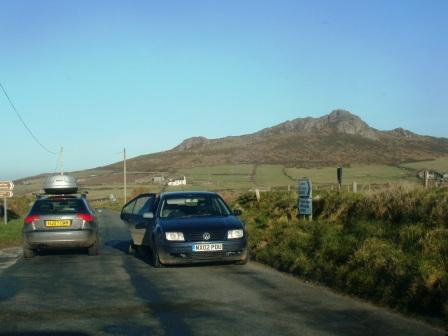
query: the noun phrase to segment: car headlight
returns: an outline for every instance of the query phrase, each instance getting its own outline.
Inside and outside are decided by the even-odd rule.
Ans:
[[[229,230],[228,233],[228,239],[235,239],[242,238],[244,234],[242,229],[239,229],[235,230]]]
[[[166,232],[165,234],[166,240],[171,241],[185,241],[184,236],[182,232]]]

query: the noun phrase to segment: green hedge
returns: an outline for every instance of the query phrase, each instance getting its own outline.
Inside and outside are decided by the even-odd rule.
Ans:
[[[261,201],[257,202],[253,194],[240,195],[235,205],[244,210],[243,217],[248,225],[252,258],[281,270],[306,278],[405,312],[441,318],[448,322],[448,193],[446,189],[432,190],[397,188],[381,192],[365,194],[333,193],[321,193],[313,203],[315,221],[297,219],[297,193],[263,193]]]
[[[10,221],[5,225],[2,218],[0,225],[0,248],[15,246],[20,246],[22,243],[22,236],[23,218],[15,219]]]

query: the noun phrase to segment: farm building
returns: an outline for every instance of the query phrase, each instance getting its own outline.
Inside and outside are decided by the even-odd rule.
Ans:
[[[165,181],[165,177],[163,176],[154,176],[152,179],[153,182],[156,183],[164,183]]]
[[[185,175],[183,178],[176,178],[178,179],[168,181],[168,186],[175,186],[186,185],[187,183]]]

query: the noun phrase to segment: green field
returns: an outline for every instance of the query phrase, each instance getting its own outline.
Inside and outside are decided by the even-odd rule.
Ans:
[[[295,181],[290,178],[284,174],[284,167],[281,165],[259,165],[256,170],[256,176],[255,180],[258,187],[263,186],[269,186],[267,187],[276,186],[286,186],[291,184],[295,184]]]
[[[446,158],[439,158],[434,160],[417,162],[411,163],[402,164],[401,166],[412,169],[418,170],[418,171],[426,169],[431,170],[435,170],[441,173],[446,172],[448,172],[448,158],[444,157]]]
[[[273,188],[294,186],[299,178],[309,177],[315,186],[322,185],[336,185],[336,167],[306,168],[287,168],[283,165],[265,164],[230,164],[222,165],[187,168],[168,173],[163,173],[166,179],[186,176],[188,185],[181,187],[168,187],[164,184],[153,183],[151,178],[154,174],[145,174],[129,171],[128,186],[128,196],[135,194],[134,190],[144,189],[153,192],[184,190],[226,190],[245,191],[255,188]],[[435,160],[402,164],[401,166],[375,165],[353,165],[349,167],[344,167],[343,174],[343,185],[351,185],[354,181],[363,188],[367,186],[408,182],[418,183],[417,172],[423,169],[430,169],[442,172],[448,172],[448,158],[440,158]],[[123,185],[121,179],[106,180],[111,175],[110,171],[88,171],[74,173],[78,178],[85,179],[84,188],[88,190],[90,199],[95,200],[107,198],[112,194],[121,202],[123,197]],[[15,191],[16,195],[28,194],[40,190],[43,178],[28,179],[25,183],[17,183]],[[92,179],[92,174],[95,181],[91,186],[88,181]],[[141,178],[134,179],[138,174],[142,174]]]
[[[219,189],[233,189],[250,188],[254,185],[251,181],[251,176],[254,166],[250,164],[244,164],[240,165],[220,165],[208,167],[196,167],[188,169],[179,169],[176,174],[179,176],[186,176],[188,185],[184,188],[193,189],[210,189],[214,190]],[[180,189],[178,188],[169,188],[169,190],[174,189]]]
[[[379,184],[388,183],[397,183],[405,181],[416,181],[415,174],[404,169],[398,167],[382,165],[358,165],[347,168],[343,168],[343,184],[349,184],[356,182],[360,184],[375,183]],[[286,171],[288,175],[295,179],[298,179],[302,177],[309,177],[316,184],[328,184],[337,182],[336,171],[336,167],[326,167],[322,168],[313,168],[309,169],[297,168],[287,168]]]
[[[178,170],[175,176],[186,176],[187,180],[187,186],[181,187],[169,187],[164,190],[168,191],[183,190],[223,190],[227,189],[244,190],[255,188],[287,187],[295,184],[298,179],[304,177],[309,177],[315,185],[324,184],[336,184],[336,167],[308,168],[286,168],[281,165],[273,165],[263,164],[261,165],[223,165],[208,167],[198,167]],[[350,167],[345,167],[343,171],[343,184],[350,185],[355,181],[360,185],[411,182],[418,182],[416,177],[417,171],[413,171],[408,168],[383,165],[353,165]]]

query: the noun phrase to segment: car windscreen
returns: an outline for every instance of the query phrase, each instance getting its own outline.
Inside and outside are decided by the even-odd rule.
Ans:
[[[87,213],[89,212],[84,202],[80,199],[44,199],[40,200],[37,200],[33,206],[30,214],[38,214],[42,215],[51,214],[66,214]]]
[[[231,214],[227,206],[221,198],[216,195],[184,195],[166,198],[162,202],[160,210],[160,218],[180,218],[185,217],[208,216],[227,216]]]

